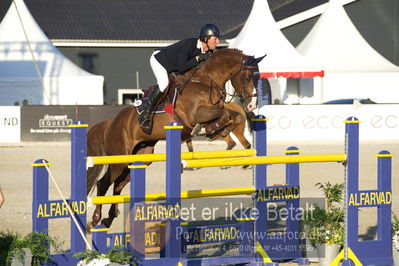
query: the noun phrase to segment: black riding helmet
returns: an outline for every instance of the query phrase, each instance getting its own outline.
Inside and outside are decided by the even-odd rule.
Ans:
[[[210,38],[208,37],[214,36],[220,38],[221,36],[221,34],[219,28],[214,24],[206,24],[201,27],[199,35],[199,39],[203,42],[208,42],[206,41]]]

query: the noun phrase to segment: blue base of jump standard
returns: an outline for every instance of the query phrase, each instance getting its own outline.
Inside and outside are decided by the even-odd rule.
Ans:
[[[86,132],[87,124],[83,124],[77,120],[71,127],[71,152],[72,156],[71,161],[71,193],[70,197],[67,201],[73,211],[81,229],[86,233],[86,214],[87,210],[86,181]],[[67,218],[71,217],[68,211],[65,203],[61,200],[49,200],[49,175],[44,163],[51,165],[43,159],[39,159],[32,164],[33,168],[33,188],[32,211],[32,231],[37,232],[48,233],[48,219]],[[78,227],[73,223],[71,218],[70,225],[70,252],[56,255],[52,255],[54,262],[59,265],[77,265],[78,259],[73,257],[73,253],[86,250],[86,246],[85,242],[81,236]]]
[[[134,162],[129,166],[131,175],[130,216],[130,232],[108,234],[103,226],[97,226],[92,235],[93,247],[103,253],[116,245],[127,245],[141,260],[139,265],[212,265],[229,264],[276,265],[283,261],[295,261],[302,265],[308,265],[308,260],[303,258],[300,249],[300,221],[293,215],[287,218],[285,231],[277,234],[266,234],[269,230],[266,214],[269,210],[268,204],[276,202],[285,203],[286,208],[299,211],[300,198],[299,175],[299,163],[308,162],[324,162],[341,161],[345,159],[328,159],[318,158],[314,161],[301,157],[296,147],[289,147],[283,159],[266,157],[267,153],[266,138],[266,118],[257,116],[254,122],[257,159],[264,158],[261,163],[255,162],[254,179],[252,198],[253,204],[258,212],[257,217],[240,216],[233,224],[195,226],[181,219],[180,213],[182,205],[181,176],[181,126],[173,122],[165,127],[167,132],[166,175],[166,199],[161,202],[146,201],[146,165],[141,162]],[[357,119],[349,118],[346,122],[346,156],[339,156],[335,158],[346,158],[346,172],[345,178],[346,190],[346,220],[345,249],[336,259],[334,264],[342,260],[343,265],[392,265],[391,232],[391,219],[390,214],[392,197],[391,188],[391,155],[385,150],[378,155],[378,189],[371,191],[358,191],[359,124]],[[77,120],[72,127],[71,140],[72,150],[71,198],[67,200],[74,212],[81,229],[86,232],[87,199],[86,194],[86,126]],[[48,201],[48,174],[41,159],[37,160],[33,166],[33,194],[32,229],[36,232],[48,232],[48,219],[68,217],[63,201]],[[186,252],[190,246],[201,244],[221,244],[233,241],[244,248],[238,254],[227,256],[196,258],[188,258]],[[358,242],[358,207],[378,207],[378,240]],[[77,259],[72,257],[73,253],[86,250],[86,246],[75,225],[71,221],[71,252],[52,256],[58,265],[72,265],[77,263]],[[268,186],[266,173],[267,165],[273,163],[286,163],[286,184],[275,186]],[[146,253],[146,248],[160,247],[160,258],[150,258]],[[146,222],[160,222],[160,229],[145,229]],[[215,237],[206,237],[205,232],[224,232]],[[162,214],[149,219],[154,209],[162,210]],[[240,234],[252,234],[251,238],[239,238]],[[240,158],[231,158],[230,163],[234,161]],[[373,197],[374,201],[366,200]],[[252,164],[246,161],[242,164]],[[224,239],[227,232],[229,237]],[[214,162],[210,159],[206,162]]]
[[[378,190],[359,190],[359,125],[360,121],[353,117],[346,119],[345,133],[347,137],[346,142],[347,165],[344,183],[345,185],[345,223],[344,248],[335,260],[333,265],[338,265],[339,260],[342,260],[342,265],[393,265],[392,250],[392,234],[391,230],[392,226],[391,220],[392,198],[392,155],[387,151],[382,151],[377,154],[378,162]],[[377,230],[378,235],[376,240],[359,241],[358,229],[359,227],[359,208],[369,208],[371,207],[377,207],[377,213],[378,217]]]

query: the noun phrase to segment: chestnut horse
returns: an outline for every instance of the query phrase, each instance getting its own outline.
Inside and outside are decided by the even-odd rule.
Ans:
[[[105,147],[104,134],[108,126],[111,122],[111,119],[94,124],[88,131],[87,134],[88,143],[87,141],[87,152],[88,156],[100,156],[105,154]],[[225,103],[224,108],[234,111],[238,113],[237,120],[238,125],[234,128],[232,132],[237,138],[245,149],[250,149],[252,144],[246,139],[244,134],[246,126],[247,119],[250,119],[253,113],[246,113],[241,105],[233,102],[228,102],[230,103]],[[89,171],[90,175],[87,179],[88,194],[93,187],[94,189],[94,182],[96,181],[96,177],[100,176],[100,171],[106,171],[106,168],[96,167]],[[236,142],[233,139],[230,134],[223,138],[227,145],[226,150],[232,150],[236,146]],[[194,151],[193,147],[192,138],[186,139],[186,144],[190,153]]]
[[[120,111],[112,120],[97,126],[106,128],[103,137],[103,147],[94,148],[96,154],[91,154],[90,150],[88,155],[118,155],[153,153],[155,144],[166,137],[164,126],[171,122],[178,122],[183,126],[182,133],[182,141],[191,138],[191,131],[197,123],[205,127],[210,124],[217,125],[216,130],[212,133],[212,137],[220,136],[225,137],[238,125],[237,120],[238,113],[224,108],[224,101],[226,97],[225,83],[230,79],[235,90],[235,94],[245,102],[246,111],[254,110],[256,103],[256,97],[252,71],[257,70],[257,65],[263,58],[255,58],[244,54],[238,49],[223,49],[214,52],[207,61],[203,63],[195,70],[190,79],[184,86],[177,97],[174,107],[174,117],[166,113],[154,115],[152,133],[148,135],[142,131],[138,124],[138,114],[135,107],[128,107]],[[91,190],[92,186],[97,182],[97,196],[105,195],[109,187],[114,183],[113,194],[119,195],[124,187],[130,180],[127,164],[110,164],[107,169],[99,165],[88,169],[87,192]],[[101,221],[104,226],[110,227],[114,218],[118,216],[119,212],[116,204],[112,204],[109,213],[109,217]],[[93,227],[99,223],[101,219],[101,205],[97,205],[88,227]],[[96,147],[95,140],[88,132],[87,137],[88,146]]]

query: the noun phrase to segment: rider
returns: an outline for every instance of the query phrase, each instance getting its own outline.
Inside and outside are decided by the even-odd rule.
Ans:
[[[215,49],[219,42],[221,35],[219,28],[214,24],[205,24],[200,28],[199,38],[191,38],[185,39],[164,48],[154,51],[150,58],[150,64],[158,83],[149,96],[147,101],[144,102],[144,110],[139,116],[139,125],[145,133],[151,134],[152,114],[159,100],[169,85],[168,74],[174,72],[183,73],[198,65],[201,62],[209,58],[211,52]]]

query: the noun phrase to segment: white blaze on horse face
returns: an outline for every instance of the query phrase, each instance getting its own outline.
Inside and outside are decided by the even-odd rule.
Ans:
[[[247,106],[247,108],[248,112],[249,112],[255,109],[256,108],[256,104],[257,98],[256,96],[254,97],[250,97],[252,98],[251,101]],[[254,86],[253,91],[253,95],[256,95],[256,89]]]

